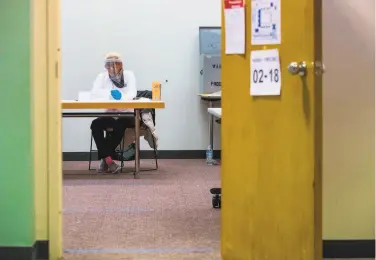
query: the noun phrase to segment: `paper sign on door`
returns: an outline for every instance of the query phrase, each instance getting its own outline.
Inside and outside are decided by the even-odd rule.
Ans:
[[[281,44],[281,13],[280,0],[252,0],[252,7],[251,40],[251,45],[262,45]]]
[[[259,50],[251,52],[250,65],[251,70],[250,74],[251,80],[250,92],[251,96],[261,96],[280,95],[281,91],[281,75],[279,53],[278,49],[272,49],[270,50]]]
[[[245,15],[244,0],[224,0],[224,16],[225,24],[224,28],[225,36],[225,54],[245,54]]]

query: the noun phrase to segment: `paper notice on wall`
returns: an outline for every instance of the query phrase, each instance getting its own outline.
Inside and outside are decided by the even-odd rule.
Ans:
[[[250,92],[251,96],[262,96],[281,95],[281,75],[279,53],[278,49],[272,49],[270,50],[260,50],[251,52],[250,65],[251,70],[250,75],[250,83],[251,81]]]
[[[281,13],[280,0],[252,0],[252,4],[251,33],[251,45],[264,45],[281,44]]]
[[[224,0],[224,5],[225,11],[224,9],[225,29],[225,54],[245,54],[245,17],[244,0]]]

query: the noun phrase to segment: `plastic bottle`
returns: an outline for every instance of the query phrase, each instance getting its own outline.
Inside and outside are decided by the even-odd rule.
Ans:
[[[213,163],[213,151],[211,145],[209,145],[206,151],[206,161],[207,165],[212,165]]]

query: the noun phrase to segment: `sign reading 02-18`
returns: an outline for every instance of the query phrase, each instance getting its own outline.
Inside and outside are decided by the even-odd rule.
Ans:
[[[251,71],[250,72],[250,94],[253,96],[257,96],[280,95],[281,89],[281,75],[279,53],[278,49],[272,49],[268,50],[259,50],[251,51],[250,64]]]
[[[269,80],[272,84],[273,82],[278,83],[280,79],[280,72],[278,68],[273,69],[272,67],[269,71],[264,71],[264,69],[254,69],[253,72],[253,82],[256,83],[263,83],[264,81],[265,80]]]

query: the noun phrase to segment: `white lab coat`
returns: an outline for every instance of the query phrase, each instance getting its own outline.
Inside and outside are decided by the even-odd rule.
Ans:
[[[107,71],[102,72],[99,74],[94,82],[93,87],[91,93],[91,100],[106,101],[113,100],[111,94],[111,90],[115,89],[119,90],[122,94],[121,100],[132,100],[137,96],[136,80],[135,76],[133,72],[128,70],[123,70],[124,79],[125,87],[121,88],[117,88],[110,79]],[[124,112],[133,112],[133,109],[125,109]]]

